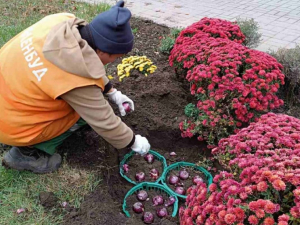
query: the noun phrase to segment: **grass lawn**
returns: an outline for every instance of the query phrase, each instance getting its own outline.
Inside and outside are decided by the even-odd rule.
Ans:
[[[104,4],[92,5],[85,3],[79,2],[81,3],[68,0],[6,0],[0,0],[0,6],[1,10],[0,19],[0,47],[4,45],[7,41],[17,34],[23,30],[36,22],[42,18],[47,15],[56,13],[61,12],[69,12],[75,14],[79,18],[84,19],[89,22],[98,14],[110,8],[109,4]]]
[[[66,202],[72,206],[79,207],[80,203],[85,195],[94,189],[100,181],[96,175],[91,172],[72,168],[65,163],[57,172],[43,175],[38,175],[28,172],[20,172],[13,170],[8,170],[1,166],[0,167],[0,225],[30,225],[34,224],[43,225],[49,225],[60,224],[66,211],[60,204]],[[52,192],[59,198],[57,207],[46,211],[39,202],[39,193],[44,191],[48,192]],[[24,208],[25,212],[18,214],[16,210]]]
[[[60,203],[67,202],[72,206],[79,207],[81,201],[84,195],[90,192],[96,187],[100,180],[93,172],[73,168],[64,163],[61,169],[57,172],[46,175],[38,175],[27,172],[20,172],[12,170],[8,170],[0,166],[0,225],[30,225],[35,224],[42,225],[47,224],[52,225],[61,223],[66,212],[63,207],[58,207],[46,212],[39,202],[39,193],[42,191],[53,192],[58,198]],[[0,19],[0,48],[10,39],[21,31],[47,15],[62,12],[69,12],[74,14],[78,17],[90,22],[92,18],[101,12],[111,8],[106,4],[92,5],[65,0],[0,0],[0,6],[1,10]],[[0,143],[0,161],[4,151],[3,147]],[[16,210],[24,208],[25,212],[18,214]]]

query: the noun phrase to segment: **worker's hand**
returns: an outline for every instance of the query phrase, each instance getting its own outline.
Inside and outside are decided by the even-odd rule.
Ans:
[[[132,150],[138,153],[143,156],[144,155],[150,150],[150,145],[148,141],[145,137],[143,137],[140,135],[135,135],[135,141],[131,148],[132,148]]]
[[[108,92],[106,95],[108,96],[109,100],[116,104],[117,104],[118,107],[122,117],[126,115],[125,107],[124,109],[123,103],[128,103],[130,107],[131,111],[134,111],[134,104],[132,100],[125,95],[121,93],[121,92],[114,88],[112,92]]]

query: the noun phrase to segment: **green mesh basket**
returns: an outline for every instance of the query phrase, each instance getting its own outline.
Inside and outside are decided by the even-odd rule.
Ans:
[[[165,187],[167,189],[173,194],[171,195],[175,195],[181,198],[186,199],[187,197],[186,195],[182,195],[178,194],[170,188],[169,187],[166,180],[168,175],[170,171],[174,170],[178,170],[179,171],[181,167],[193,167],[194,169],[199,171],[203,173],[206,177],[207,181],[207,185],[208,187],[212,184],[213,180],[213,178],[211,174],[205,169],[192,163],[186,162],[176,162],[178,163],[171,164],[171,165],[167,167],[162,176],[162,180],[161,178],[162,183]]]
[[[129,182],[135,185],[138,184],[138,183],[130,179],[124,172],[123,165],[126,164],[127,161],[137,153],[133,151],[129,152],[131,153],[126,154],[120,164],[120,172],[121,176],[127,180]],[[162,173],[158,179],[154,182],[152,183],[159,183],[161,181],[162,177],[162,175],[167,167],[166,159],[163,156],[156,152],[152,150],[151,150],[148,152],[155,156],[155,160],[156,159],[162,162],[163,166],[163,170]]]
[[[127,192],[127,193],[124,199],[122,209],[123,207],[123,211],[127,217],[130,217],[130,212],[129,214],[128,209],[129,209],[126,203],[126,199],[130,196],[134,194],[138,191],[141,190],[145,190],[147,191],[153,189],[160,192],[160,193],[164,192],[164,193],[168,194],[169,198],[170,196],[174,196],[175,200],[173,207],[172,217],[175,217],[177,213],[178,209],[178,199],[176,195],[175,195],[168,189],[164,186],[160,184],[147,182],[143,182],[135,186]]]

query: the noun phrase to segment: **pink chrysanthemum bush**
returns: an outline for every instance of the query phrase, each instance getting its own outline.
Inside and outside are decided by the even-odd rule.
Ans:
[[[184,68],[188,69],[186,78],[190,83],[190,88],[191,94],[195,96],[197,102],[188,104],[184,112],[188,118],[179,125],[182,132],[182,137],[190,137],[197,136],[199,140],[207,140],[210,145],[214,145],[222,138],[227,137],[242,126],[254,121],[262,114],[283,104],[283,101],[276,96],[279,86],[284,83],[284,76],[281,71],[282,67],[274,58],[265,53],[247,48],[235,42],[221,38],[213,38],[206,34],[199,32],[192,37],[174,45],[170,58],[170,62],[173,66],[173,60],[184,64]]]
[[[214,177],[214,182],[209,187],[209,193],[205,183],[201,183],[188,189],[188,196],[186,202],[186,207],[180,207],[180,225],[199,225],[203,224],[208,225],[278,225],[299,224],[300,212],[300,202],[299,204],[300,189],[289,182],[283,182],[280,178],[280,176],[266,168],[259,169],[256,165],[245,169],[238,179],[234,178],[233,174],[226,172],[222,172]]]
[[[257,166],[260,168],[267,167],[271,170],[278,171],[288,177],[283,181],[289,181],[297,185],[300,180],[300,120],[296,118],[282,114],[269,113],[262,116],[258,121],[259,122],[252,123],[247,127],[242,129],[236,134],[224,139],[220,140],[218,147],[214,148],[212,152],[223,166],[227,169],[236,172],[238,172],[250,166]]]
[[[205,184],[201,184],[188,190],[188,195],[186,203],[187,208],[181,208],[180,213],[181,225],[198,224],[217,224],[215,225],[235,224],[258,225],[256,224],[271,225],[275,225],[300,224],[300,120],[293,117],[281,114],[268,113],[262,116],[257,123],[252,123],[246,128],[242,129],[236,134],[221,140],[218,146],[212,150],[223,166],[232,172],[222,172],[214,177],[214,182],[209,188],[209,193]]]

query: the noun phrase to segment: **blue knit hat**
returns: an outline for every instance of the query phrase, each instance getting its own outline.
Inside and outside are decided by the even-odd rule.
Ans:
[[[100,50],[107,53],[114,54],[123,54],[127,53],[131,51],[133,47],[134,36],[133,36],[129,21],[131,17],[131,12],[126,8],[124,8],[124,1],[120,1],[109,10],[99,14],[92,21],[89,25],[96,47]]]

